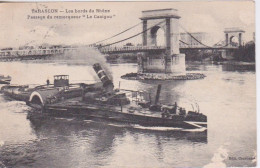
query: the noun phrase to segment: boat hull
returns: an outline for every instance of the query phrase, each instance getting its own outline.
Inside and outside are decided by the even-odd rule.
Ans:
[[[90,106],[84,105],[86,106],[79,105],[71,106],[51,105],[47,105],[43,107],[42,108],[42,114],[54,117],[78,118],[83,119],[98,118],[105,119],[111,121],[121,122],[129,124],[136,124],[144,126],[161,127],[166,127],[181,128],[188,129],[205,128],[205,130],[207,126],[207,122],[196,122],[198,123],[191,121],[185,121],[185,119],[183,116],[179,116],[177,115],[173,118],[164,118],[156,117],[145,115],[141,115],[137,113],[127,113],[119,111],[115,109],[104,108],[100,108],[92,106]]]
[[[7,80],[0,80],[0,84],[10,84],[10,79],[9,81]]]
[[[11,80],[10,78],[5,78],[7,79],[0,79],[0,84],[10,84]]]

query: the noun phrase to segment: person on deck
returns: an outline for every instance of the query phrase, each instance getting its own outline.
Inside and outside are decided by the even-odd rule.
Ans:
[[[49,79],[46,80],[47,86],[51,85],[50,84],[50,83]]]

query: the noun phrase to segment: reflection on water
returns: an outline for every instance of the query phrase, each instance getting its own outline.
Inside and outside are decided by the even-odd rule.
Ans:
[[[247,63],[249,64],[223,64],[222,69],[224,71],[233,71],[244,72],[251,71],[255,71],[255,64],[253,64]]]
[[[55,135],[63,134],[68,136],[72,133],[84,131],[97,130],[101,129],[105,129],[109,130],[111,136],[115,134],[123,136],[125,131],[136,132],[149,135],[163,136],[167,136],[168,138],[172,138],[175,140],[187,140],[192,142],[205,143],[207,142],[207,131],[202,131],[204,132],[193,130],[195,131],[177,130],[178,129],[169,131],[164,127],[160,130],[153,130],[152,127],[142,127],[138,125],[125,124],[121,123],[110,122],[106,120],[101,120],[97,121],[91,120],[84,120],[84,121],[75,119],[56,118],[52,120],[40,120],[42,121],[30,119],[31,126],[35,132],[36,136],[48,136],[50,135],[49,131],[51,130],[51,133]],[[67,128],[66,134],[62,130],[65,128]],[[106,140],[105,136],[102,140]],[[43,132],[47,130],[49,132]]]
[[[202,62],[191,62],[187,64],[186,69],[189,71],[199,70],[206,71],[210,71],[212,67],[214,69],[212,70],[221,69],[221,71],[245,72],[254,72],[255,70],[255,63],[236,62],[222,62],[212,63],[212,64],[210,67],[208,62],[200,63]]]
[[[188,110],[192,108],[191,104],[199,104],[200,111],[208,116],[208,132],[198,132],[155,130],[134,125],[127,125],[105,121],[93,121],[89,120],[81,121],[73,119],[54,119],[38,121],[31,121],[26,119],[28,112],[32,110],[22,102],[11,101],[0,94],[0,124],[1,128],[0,137],[0,167],[4,165],[11,167],[124,167],[200,167],[212,165],[241,166],[254,166],[255,162],[251,160],[232,161],[227,157],[254,157],[256,150],[256,119],[255,72],[248,68],[244,70],[227,68],[223,65],[194,63],[186,65],[188,69],[197,72],[203,73],[207,76],[204,80],[184,81],[131,81],[119,79],[122,74],[136,71],[137,66],[133,64],[116,64],[110,65],[114,76],[114,83],[117,88],[120,80],[120,87],[125,89],[142,90],[150,92],[154,100],[157,84],[162,84],[160,101],[164,103],[177,103],[183,106]],[[28,63],[0,63],[0,70],[1,74],[13,76],[14,83],[22,84],[33,83],[44,83],[47,77],[51,78],[54,74],[69,74],[71,81],[86,80],[95,80],[95,74],[90,66],[60,65],[48,63],[42,64],[26,62]]]

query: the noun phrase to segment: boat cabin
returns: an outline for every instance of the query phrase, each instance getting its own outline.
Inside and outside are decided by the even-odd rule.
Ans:
[[[54,87],[69,87],[69,75],[55,75],[54,78]]]

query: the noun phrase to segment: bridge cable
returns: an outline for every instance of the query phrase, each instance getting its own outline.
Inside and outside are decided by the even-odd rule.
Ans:
[[[227,43],[226,45],[218,47],[210,47],[208,48],[216,49],[220,49],[229,45]],[[180,42],[189,46],[193,44],[189,44],[181,40],[179,40]],[[216,44],[218,44],[217,42]]]
[[[162,21],[157,24],[153,26],[152,26],[149,28],[141,32],[129,37],[122,40],[121,40],[108,44],[98,47],[99,48],[105,47],[108,46],[122,42],[135,37],[146,32],[151,29],[155,26],[157,26],[163,23],[164,22],[166,21]]]
[[[122,34],[136,27],[142,23],[142,22],[139,23],[125,30],[110,37],[103,40],[98,41],[92,44],[89,45],[92,45],[103,42],[110,39]]]
[[[187,46],[191,45],[181,40],[178,40],[184,44],[189,45]]]
[[[196,38],[190,33],[182,26],[181,25],[180,23],[180,27],[188,34],[196,41],[200,44],[206,47],[213,48],[211,49],[216,49],[215,47],[209,46],[203,43]],[[227,46],[230,44],[226,44],[226,45],[218,47],[217,48],[222,48]],[[180,42],[183,42],[183,43],[188,45],[188,44],[184,42],[182,41]]]
[[[190,33],[180,24],[179,24],[182,29],[196,41],[200,44],[206,47],[212,48],[214,47],[209,46],[204,44],[196,38]],[[181,42],[183,42],[182,40]],[[191,43],[190,45],[192,45]],[[186,42],[186,44],[187,44],[187,43]]]

